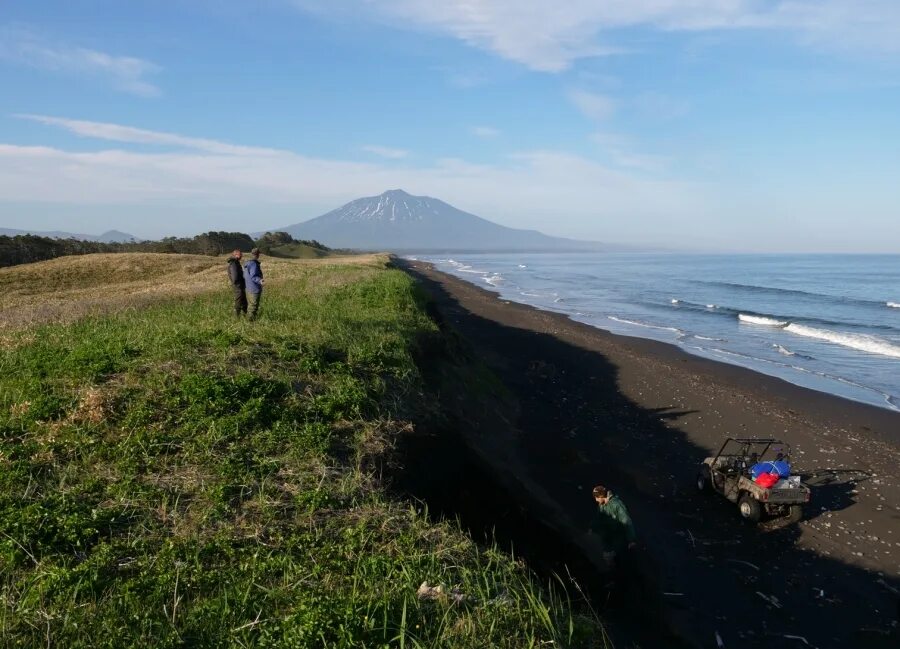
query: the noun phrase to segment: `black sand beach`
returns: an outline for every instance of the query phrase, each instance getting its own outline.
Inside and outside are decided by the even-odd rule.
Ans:
[[[554,314],[499,299],[496,295],[419,263],[397,260],[430,294],[445,325],[461,334],[505,386],[516,405],[516,415],[506,432],[483,430],[473,443],[484,460],[515,481],[533,507],[530,517],[556,532],[557,547],[547,547],[546,535],[534,528],[531,553],[558,556],[558,564],[581,565],[592,550],[580,537],[593,513],[590,486],[601,481],[620,494],[633,516],[642,543],[637,557],[655,595],[646,597],[647,618],[633,606],[610,609],[611,618],[621,617],[641,646],[754,647],[897,647],[900,587],[900,414],[799,387],[744,369],[695,357],[665,343],[614,335]],[[720,498],[695,491],[694,480],[700,460],[718,448],[727,436],[779,437],[794,447],[794,467],[814,490],[801,524],[752,526],[740,520],[736,508]],[[650,624],[658,597],[668,631],[661,632]],[[528,529],[521,529],[520,547],[529,545]],[[508,515],[522,520],[521,510]]]

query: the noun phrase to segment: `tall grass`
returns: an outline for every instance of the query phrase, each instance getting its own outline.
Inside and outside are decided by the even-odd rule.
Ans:
[[[451,523],[436,523],[412,507],[388,497],[371,469],[399,431],[438,407],[423,396],[423,382],[412,356],[421,337],[436,333],[408,276],[372,263],[310,266],[288,262],[267,287],[260,322],[238,322],[229,315],[229,296],[219,290],[103,315],[29,328],[0,357],[0,643],[11,646],[118,647],[128,646],[451,647],[605,646],[595,617],[575,612],[562,587],[540,584],[522,563],[494,548],[479,547]],[[416,592],[425,581],[441,588],[425,599]]]

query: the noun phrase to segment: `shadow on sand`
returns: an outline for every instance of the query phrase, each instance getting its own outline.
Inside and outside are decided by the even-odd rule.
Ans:
[[[513,419],[492,418],[490,413],[467,411],[466,403],[456,403],[446,430],[413,436],[406,443],[407,469],[399,485],[427,503],[433,512],[457,518],[478,537],[494,536],[543,573],[568,571],[587,589],[594,607],[602,610],[641,647],[796,647],[897,647],[898,581],[798,547],[799,526],[757,527],[743,523],[726,500],[695,492],[695,470],[707,451],[691,442],[677,424],[680,417],[694,412],[672,408],[644,409],[625,397],[618,388],[618,368],[597,352],[571,345],[556,337],[503,323],[468,311],[440,282],[399,261],[433,299],[431,311],[444,331],[461,333],[471,353],[499,377],[515,406]],[[587,529],[595,507],[589,489],[599,481],[620,494],[633,516],[640,539],[640,603],[630,596],[621,606],[606,607],[605,577],[575,535]],[[814,503],[838,510],[853,505],[850,485],[866,476],[828,469],[811,477]],[[491,444],[503,424],[516,446],[516,457],[503,458]],[[517,485],[500,484],[495,475],[503,469],[514,473]],[[557,521],[539,501],[550,502],[565,523]],[[483,444],[465,445],[463,439],[485,440]]]

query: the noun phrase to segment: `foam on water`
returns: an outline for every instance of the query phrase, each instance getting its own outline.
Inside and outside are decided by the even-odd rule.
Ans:
[[[609,315],[608,319],[625,324],[654,329],[676,332],[677,333],[681,333],[678,328],[655,325],[647,323],[620,318]]]
[[[878,337],[864,334],[851,334],[815,328],[795,323],[791,323],[784,327],[786,331],[802,336],[826,341],[846,347],[875,354],[896,358],[900,358],[900,347]]]
[[[900,308],[900,303],[892,302],[888,301],[887,303],[886,301],[886,306],[893,308]]]
[[[778,320],[774,318],[745,314],[741,312],[738,316],[739,321],[751,324],[775,327],[784,327],[790,324],[786,321]]]
[[[780,353],[787,356],[793,356],[797,354],[781,345],[777,344],[773,344],[773,347]]]

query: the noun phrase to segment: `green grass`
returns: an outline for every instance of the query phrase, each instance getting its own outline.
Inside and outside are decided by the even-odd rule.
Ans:
[[[270,256],[278,258],[301,259],[310,259],[326,257],[332,254],[327,251],[297,242],[279,245],[271,248],[268,253]]]
[[[478,547],[452,523],[435,523],[411,506],[388,496],[376,476],[399,429],[436,414],[413,359],[421,339],[438,335],[407,275],[373,265],[319,266],[272,283],[263,298],[263,318],[254,324],[231,320],[227,292],[185,297],[152,306],[28,330],[0,355],[0,645],[9,646],[112,647],[249,646],[308,647],[480,647],[605,646],[596,619],[573,611],[563,588],[541,584],[521,562],[494,548]],[[420,601],[415,592],[423,581],[442,585],[445,594],[433,601]]]

